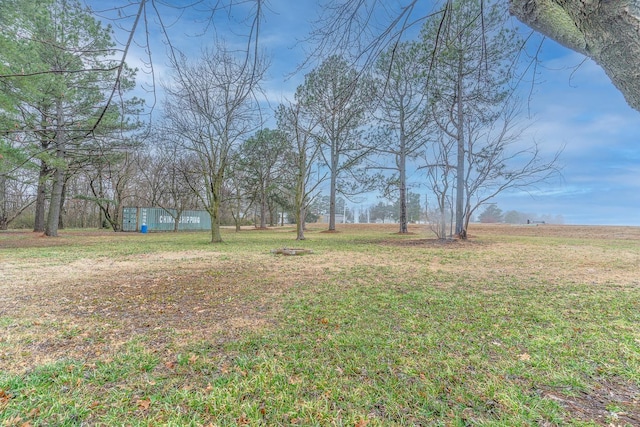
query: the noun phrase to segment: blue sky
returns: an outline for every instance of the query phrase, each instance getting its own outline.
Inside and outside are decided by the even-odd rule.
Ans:
[[[535,139],[550,157],[563,145],[564,151],[561,157],[562,176],[554,181],[539,185],[527,192],[520,191],[502,194],[494,200],[503,211],[512,210],[539,215],[562,216],[566,224],[599,224],[640,225],[640,113],[630,108],[624,99],[598,65],[550,40],[546,40],[541,52],[542,64],[528,106],[532,119],[523,137],[527,140]],[[292,99],[296,87],[302,82],[307,69],[294,74],[298,65],[304,60],[307,47],[302,41],[307,37],[311,21],[317,18],[319,11],[316,1],[270,0],[262,30],[261,42],[271,57],[271,65],[264,88],[273,108],[286,98]],[[186,36],[198,32],[197,14],[183,15],[171,30],[173,41],[181,48],[198,54],[195,47],[212,43],[213,37],[210,33],[200,37]],[[152,44],[154,65],[159,79],[166,78],[166,59],[163,45]],[[142,65],[143,55],[133,52],[128,61],[132,65]],[[223,30],[221,36],[233,41],[232,34]],[[243,11],[235,9],[233,15],[239,19]],[[415,174],[411,179],[417,184],[422,180]],[[540,37],[533,37],[531,43],[539,43]],[[414,190],[426,194],[426,189],[418,188]]]
[[[603,224],[640,225],[640,113],[630,108],[619,91],[615,88],[600,67],[590,60],[583,63],[583,57],[547,39],[543,53],[549,57],[544,59],[540,80],[531,100],[531,109],[535,119],[526,133],[550,149],[561,146],[565,147],[561,157],[562,177],[554,182],[550,182],[527,194],[521,192],[502,195],[495,200],[503,210],[511,209],[542,214],[562,215],[567,224]]]

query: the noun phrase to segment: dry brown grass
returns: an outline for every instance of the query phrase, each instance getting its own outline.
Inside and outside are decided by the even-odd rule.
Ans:
[[[296,288],[317,286],[341,271],[364,265],[405,269],[402,280],[417,280],[427,272],[460,275],[479,283],[497,278],[513,277],[523,282],[534,281],[568,287],[578,284],[600,289],[637,289],[640,285],[640,227],[622,227],[473,225],[469,231],[469,240],[444,242],[433,239],[425,226],[412,225],[408,236],[397,236],[397,225],[340,224],[335,235],[323,233],[323,225],[311,225],[306,236],[313,242],[356,236],[356,245],[370,245],[371,250],[344,251],[319,248],[312,256],[280,257],[251,247],[239,253],[206,248],[167,250],[110,257],[87,250],[85,257],[40,259],[12,256],[12,250],[31,248],[93,247],[119,239],[123,245],[140,237],[135,235],[91,232],[63,234],[59,239],[48,239],[29,232],[11,232],[0,234],[0,319],[13,319],[0,335],[0,371],[23,373],[43,364],[66,358],[88,361],[111,360],[133,336],[144,336],[148,346],[156,350],[161,360],[175,358],[175,349],[200,340],[222,344],[250,332],[274,326],[282,303],[282,295]],[[592,419],[606,412],[607,397],[598,393],[617,393],[627,408],[640,408],[637,385],[609,380],[591,393],[569,396],[555,390],[543,391],[545,396],[562,404],[578,419]],[[274,228],[262,234],[275,233],[291,233],[291,229]],[[619,241],[615,251],[600,242]],[[453,286],[449,283],[435,283],[434,286]],[[493,292],[478,286],[474,291]]]
[[[0,316],[19,320],[1,335],[5,350],[0,349],[0,369],[12,372],[23,372],[33,367],[65,358],[87,360],[110,359],[134,336],[143,334],[153,340],[156,347],[169,349],[196,340],[214,339],[221,343],[239,337],[244,333],[271,325],[279,306],[278,297],[295,285],[320,283],[328,272],[371,261],[371,256],[356,254],[347,258],[337,253],[314,255],[312,264],[307,257],[278,257],[266,252],[247,251],[231,255],[209,250],[180,250],[130,255],[119,258],[93,257],[87,251],[87,257],[65,262],[4,257],[0,274]],[[125,243],[137,235],[90,232],[73,232],[56,239],[48,239],[30,232],[11,232],[3,235],[2,248],[51,248],[76,245],[99,245],[101,240],[120,239]],[[311,228],[310,233],[320,232]]]
[[[220,260],[220,253],[196,250],[143,255],[133,255],[121,260],[83,258],[61,265],[46,265],[36,268],[27,260],[3,264],[0,283],[0,316],[21,320],[2,336],[8,349],[0,354],[0,369],[16,372],[63,358],[81,359],[110,358],[131,338],[141,333],[150,338],[159,349],[180,345],[189,341],[216,338],[222,342],[268,324],[273,319],[274,299],[292,284],[269,256],[245,254],[241,262],[236,259]],[[295,269],[297,261],[287,263],[289,268]]]

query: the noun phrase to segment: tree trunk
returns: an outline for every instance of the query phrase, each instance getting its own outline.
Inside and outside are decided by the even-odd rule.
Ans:
[[[404,109],[400,109],[400,146],[398,162],[399,178],[399,186],[400,196],[399,200],[400,204],[399,233],[408,233],[407,214],[407,199],[406,176],[406,138],[404,126]]]
[[[269,212],[269,226],[273,227],[273,226],[277,225],[278,218],[277,217],[277,206],[274,206],[274,202],[270,203],[268,210]]]
[[[472,212],[471,207],[472,206],[468,205],[465,214],[465,220],[464,225],[465,235],[466,237],[466,230],[468,230],[468,226],[471,218]]]
[[[209,212],[211,219],[211,243],[218,243],[222,242],[222,239],[220,231],[219,213],[219,208],[220,207],[216,206],[209,210]]]
[[[66,164],[65,153],[65,135],[62,128],[64,120],[64,114],[62,101],[57,99],[56,116],[57,121],[55,138],[56,158],[56,165],[53,176],[53,182],[48,216],[44,235],[51,237],[58,237],[58,230],[64,184],[65,174],[64,165]]]
[[[329,217],[329,226],[328,231],[336,231],[336,222],[335,218],[336,214],[336,177],[332,174],[330,181],[330,194]]]
[[[49,177],[49,169],[45,161],[43,160],[40,167],[37,191],[35,211],[34,232],[45,232],[46,205],[46,193],[47,181]]]
[[[7,201],[6,180],[6,175],[0,173],[0,230],[7,230],[9,221],[8,218],[8,205]]]
[[[53,179],[53,183],[51,197],[45,230],[45,235],[51,237],[58,237],[58,230],[61,204],[64,181],[64,172],[61,165],[55,168]],[[58,154],[58,159],[63,158],[63,155]],[[63,150],[59,149],[57,150],[60,152]]]
[[[296,226],[296,236],[297,234],[296,240],[305,240],[304,232],[305,224],[306,212],[306,208],[300,206],[297,211]]]
[[[68,178],[65,173],[64,178],[60,200],[60,212],[58,216],[58,229],[62,231],[65,227],[64,222],[64,218],[65,214],[64,207],[66,199],[67,185]]]
[[[267,227],[266,219],[267,213],[267,203],[266,196],[265,192],[261,190],[260,201],[260,228],[262,229],[266,229]]]
[[[232,211],[231,209],[234,220],[235,228],[235,232],[240,232],[241,230],[241,214],[242,210],[241,201],[241,196],[237,186],[236,184],[236,202],[235,206],[236,214],[233,213],[233,208]]]
[[[211,218],[211,243],[220,243],[223,241],[221,236],[220,225],[220,220],[219,216],[220,206],[221,191],[223,176],[223,167],[221,167],[217,175],[212,183],[210,199],[211,200],[207,209]]]
[[[439,232],[438,236],[441,240],[446,239],[447,234],[446,225],[446,211],[443,209],[440,210],[439,228]]]
[[[296,240],[305,240],[304,231],[306,212],[306,197],[305,178],[307,175],[307,161],[306,154],[301,150],[298,160],[299,168],[296,175],[296,188],[294,202],[294,209],[296,225]]]
[[[463,98],[463,77],[462,73],[464,68],[464,58],[460,52],[458,62],[458,71],[456,93],[456,119],[457,141],[457,160],[456,171],[457,175],[456,186],[455,231],[455,235],[460,236],[463,234],[464,223],[465,175],[465,142],[464,121]]]
[[[336,223],[335,219],[336,213],[336,202],[337,182],[338,160],[338,155],[334,149],[334,145],[332,142],[331,153],[331,166],[330,189],[330,195],[329,218],[329,231],[336,231]]]
[[[571,49],[588,56],[601,65],[614,84],[623,94],[631,107],[640,111],[640,68],[638,64],[640,56],[640,6],[636,0],[510,0],[510,12],[525,24]]]
[[[406,160],[404,155],[401,155],[400,162],[400,169],[399,173],[400,185],[400,226],[399,233],[408,233],[407,206],[407,199],[406,176]]]

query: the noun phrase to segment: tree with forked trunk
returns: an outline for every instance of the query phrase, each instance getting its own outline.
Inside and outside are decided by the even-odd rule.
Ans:
[[[193,154],[197,162],[193,170],[187,176],[190,187],[198,196],[211,217],[211,243],[222,242],[220,230],[220,213],[225,179],[233,151],[239,147],[243,140],[259,128],[259,106],[255,97],[267,65],[259,58],[236,56],[220,44],[216,49],[203,50],[200,60],[191,61],[185,56],[174,57],[172,64],[173,74],[171,84],[164,85],[167,95],[165,107],[166,131],[181,148]]]

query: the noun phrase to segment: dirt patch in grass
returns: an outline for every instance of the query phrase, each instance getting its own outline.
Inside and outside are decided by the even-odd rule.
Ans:
[[[67,358],[88,361],[113,358],[127,342],[141,336],[150,348],[161,353],[174,351],[178,347],[199,341],[222,343],[238,339],[250,332],[273,326],[281,303],[281,295],[295,286],[317,286],[327,275],[370,258],[356,255],[347,260],[339,253],[314,254],[302,257],[279,257],[268,252],[222,253],[209,250],[182,250],[122,256],[116,259],[87,257],[66,262],[41,262],[36,266],[32,260],[12,258],[2,264],[0,271],[0,325],[4,329],[0,335],[0,370],[11,372],[24,372],[37,366]],[[30,234],[11,243],[15,247],[30,248],[48,242],[53,246],[70,244],[93,245],[104,236],[95,233],[84,236],[41,239]],[[130,238],[119,233],[104,238]]]
[[[0,320],[7,324],[0,342],[0,369],[16,372],[63,358],[86,360],[112,357],[124,343],[138,336],[144,336],[153,347],[166,348],[200,340],[223,342],[272,324],[277,304],[273,301],[301,278],[295,274],[283,274],[277,260],[271,255],[258,254],[240,259],[221,260],[219,253],[202,251],[186,251],[130,256],[120,261],[108,260],[82,259],[63,265],[45,265],[37,269],[28,268],[28,261],[3,265],[0,287]],[[287,268],[295,268],[297,262],[287,262]]]
[[[625,425],[640,426],[640,388],[623,380],[608,380],[601,383],[589,391],[569,396],[560,391],[544,390],[543,396],[557,402],[571,414],[572,420],[589,421],[608,426],[621,426]]]

